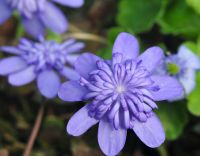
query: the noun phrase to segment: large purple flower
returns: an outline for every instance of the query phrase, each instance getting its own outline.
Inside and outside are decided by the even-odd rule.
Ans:
[[[156,101],[166,100],[173,97],[179,96],[183,91],[182,87],[177,80],[168,76],[160,76],[152,75],[152,71],[160,62],[163,57],[163,51],[158,47],[152,47],[146,50],[142,55],[138,56],[139,50],[139,46],[137,40],[132,35],[125,33],[120,33],[116,40],[113,49],[113,56],[112,60],[104,60],[92,54],[87,53],[80,56],[75,63],[75,69],[81,76],[80,81],[70,81],[63,84],[59,92],[59,97],[66,101],[79,101],[86,100],[90,101],[89,103],[72,116],[67,126],[67,132],[74,136],[78,136],[84,133],[92,126],[99,122],[98,135],[98,140],[101,150],[107,155],[115,155],[119,153],[124,146],[128,129],[133,130],[143,143],[152,148],[160,146],[165,139],[165,134],[161,123],[152,110],[157,108]]]
[[[13,11],[17,11],[20,15],[22,20],[23,25],[24,25],[27,32],[31,35],[35,37],[37,37],[44,34],[45,28],[46,27],[59,34],[64,32],[67,28],[68,24],[66,19],[64,15],[61,10],[52,3],[52,2],[54,2],[71,7],[75,7],[74,8],[82,6],[84,2],[84,0],[50,0],[53,1],[48,0],[0,0],[0,12],[1,10],[0,17],[0,24],[4,23],[12,14]]]
[[[68,79],[78,79],[80,78],[79,74],[68,66],[68,64],[72,66],[74,61],[78,58],[78,54],[75,54],[80,51],[84,46],[84,44],[80,42],[77,42],[73,39],[68,40],[61,44],[59,44],[54,41],[46,41],[41,37],[39,42],[33,42],[29,40],[25,39],[20,39],[20,44],[16,47],[7,46],[3,46],[0,50],[9,53],[17,55],[2,59],[0,62],[0,75],[7,76],[9,83],[15,86],[20,86],[25,85],[31,82],[35,79],[37,79],[37,85],[42,95],[48,98],[52,98],[56,96],[59,88],[61,84],[59,75],[60,75]]]

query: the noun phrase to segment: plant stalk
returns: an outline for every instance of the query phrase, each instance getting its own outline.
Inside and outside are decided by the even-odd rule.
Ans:
[[[41,126],[42,121],[44,114],[45,106],[46,105],[42,104],[37,115],[35,123],[30,136],[26,147],[24,151],[23,156],[30,156],[31,152],[37,136],[40,128]]]

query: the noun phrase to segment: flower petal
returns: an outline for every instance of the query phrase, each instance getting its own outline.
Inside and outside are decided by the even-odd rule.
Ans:
[[[200,69],[200,60],[197,55],[196,55],[189,49],[185,46],[184,47],[183,45],[179,47],[178,54],[179,58],[180,58],[186,61],[188,63],[186,63],[187,65],[185,66],[195,69]]]
[[[155,91],[151,90],[151,94],[152,94],[154,100],[156,101],[169,100],[177,98],[183,96],[184,93],[182,85],[174,78],[169,76],[153,76],[151,77],[154,82],[154,86],[158,86],[160,89],[157,91]]]
[[[93,54],[87,53],[84,54],[80,55],[77,60],[76,60],[74,65],[77,72],[82,76],[87,79],[89,77],[89,73],[94,70],[96,69],[96,63],[99,59],[100,60],[102,59]]]
[[[164,130],[160,121],[154,113],[150,118],[148,118],[146,122],[141,122],[136,120],[134,123],[133,130],[143,143],[149,147],[153,148],[158,147],[164,142],[165,138],[165,134]]]
[[[19,72],[9,75],[8,79],[9,83],[15,86],[20,86],[25,85],[31,82],[35,79],[36,75],[34,71],[35,67],[36,66],[32,66],[28,67],[25,69]]]
[[[67,62],[68,63],[72,66],[74,66],[74,64],[77,59],[80,55],[78,54],[71,54],[73,55],[68,55],[66,56]]]
[[[45,27],[41,20],[36,16],[35,16],[31,18],[27,18],[22,16],[22,22],[26,30],[26,32],[27,32],[34,37],[37,38],[42,35],[43,36],[45,31]]]
[[[80,75],[73,69],[68,67],[65,67],[59,72],[68,79],[71,80],[76,80],[80,79]]]
[[[72,53],[70,54],[75,53],[81,52],[79,51],[85,47],[85,44],[81,42],[76,42],[78,43],[75,43],[66,47],[65,50],[66,53],[68,54]]]
[[[45,8],[46,6],[45,12],[43,12],[39,15],[44,24],[53,31],[59,34],[60,34],[66,31],[68,26],[68,24],[64,15],[60,9],[54,5],[50,3],[46,3],[46,4]]]
[[[114,129],[114,127],[106,120],[101,120],[99,124],[98,133],[98,142],[101,149],[104,153],[106,155],[112,156],[116,155],[121,151],[125,144],[127,133],[127,131],[128,130],[119,128],[118,130]]]
[[[54,1],[63,5],[64,5],[75,8],[81,7],[84,3],[84,0],[52,0]]]
[[[1,48],[0,46],[0,50],[4,52],[11,53],[9,54],[14,54],[18,55],[22,53],[23,52],[16,47],[8,46],[2,46]]]
[[[64,82],[66,83],[62,84],[59,90],[58,95],[63,101],[75,102],[76,101],[80,101],[84,100],[82,99],[84,95],[88,93],[88,90],[84,87],[80,85],[77,81],[71,81],[67,82]]]
[[[37,80],[37,85],[42,95],[48,98],[53,98],[57,95],[59,88],[61,84],[59,76],[52,70],[46,70],[42,72],[38,75]]]
[[[99,121],[95,119],[90,117],[88,114],[88,106],[90,105],[87,105],[83,107],[77,112],[72,116],[67,125],[66,129],[69,134],[75,136],[79,136],[86,132],[88,129],[94,125],[99,122]]]
[[[128,33],[123,32],[121,33],[120,33],[115,41],[112,52],[113,54],[116,53],[122,53],[123,55],[124,60],[131,59],[136,59],[137,55],[138,57],[139,49],[139,45],[137,39],[132,35]]]
[[[183,86],[185,91],[186,95],[189,95],[191,91],[195,88],[196,84],[195,75],[195,70],[193,69],[189,69],[185,71],[184,75],[179,78],[179,80]]]
[[[0,24],[4,23],[11,15],[13,11],[12,10],[8,5],[7,5],[5,0],[0,0],[0,12],[1,10],[0,17]]]
[[[16,72],[25,68],[27,65],[25,61],[19,57],[15,56],[11,57],[9,57],[1,60],[0,63],[0,75],[6,75],[10,74],[14,72]]]
[[[142,61],[142,66],[143,66],[150,72],[152,72],[161,62],[164,56],[163,50],[161,48],[154,46],[156,47],[147,48],[149,49],[145,50],[145,52],[138,57],[138,62],[141,61]]]

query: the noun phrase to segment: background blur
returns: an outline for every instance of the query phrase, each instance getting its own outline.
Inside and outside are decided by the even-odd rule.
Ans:
[[[179,45],[184,43],[189,45],[198,56],[200,56],[200,0],[86,0],[84,6],[79,9],[62,8],[66,14],[70,24],[69,31],[61,36],[56,35],[52,33],[47,33],[47,38],[61,41],[70,37],[74,37],[85,42],[87,46],[84,51],[95,53],[105,58],[111,58],[111,53],[112,45],[117,34],[122,31],[129,32],[136,35],[140,42],[141,48],[141,52],[146,48],[153,45],[159,45],[167,52],[176,53]],[[159,104],[159,109],[157,112],[164,126],[166,132],[167,138],[164,144],[159,149],[151,149],[142,144],[140,140],[130,131],[128,135],[125,147],[120,155],[123,156],[200,156],[200,117],[200,78],[200,73],[197,73],[197,85],[194,91],[184,100],[172,103],[164,102]],[[37,91],[34,84],[23,87],[17,88],[11,86],[7,83],[7,79],[0,77],[0,156],[21,156],[25,147],[39,109],[42,103],[39,101],[44,101]],[[103,155],[99,148],[97,140],[97,127],[93,127],[81,137],[71,137],[66,134],[65,127],[71,115],[84,105],[84,103],[65,103],[57,98],[47,102],[45,109],[45,114],[39,134],[33,149],[32,156],[99,156]],[[13,17],[0,27],[0,45],[14,45],[24,33],[23,29],[17,17]],[[0,53],[1,59],[5,54]]]

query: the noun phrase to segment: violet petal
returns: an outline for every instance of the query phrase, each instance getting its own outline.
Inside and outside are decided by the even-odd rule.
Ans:
[[[9,83],[15,86],[20,86],[25,85],[33,81],[36,77],[36,75],[34,71],[35,67],[34,66],[30,66],[25,69],[13,74],[9,75],[8,79]]]
[[[55,72],[52,70],[45,70],[39,74],[37,78],[37,85],[42,95],[48,98],[54,98],[57,94],[58,91],[61,84],[60,79],[56,72]]]
[[[117,130],[110,124],[111,123],[105,120],[101,120],[99,124],[98,133],[98,142],[101,149],[106,155],[112,156],[116,155],[121,151],[125,144],[127,134],[127,130],[126,129],[122,129],[120,128]]]
[[[66,129],[69,134],[75,136],[79,136],[86,132],[88,129],[97,123],[98,123],[98,120],[95,119],[90,117],[88,114],[88,106],[90,105],[87,105],[83,107],[77,112],[72,116],[67,125]]]
[[[165,138],[165,134],[164,130],[160,121],[154,113],[150,118],[148,118],[146,122],[134,121],[134,123],[133,130],[143,143],[148,146],[152,148],[158,147],[164,142]]]
[[[58,93],[58,95],[62,100],[72,102],[78,101],[82,101],[85,94],[86,95],[88,92],[88,90],[84,87],[79,84],[78,81],[70,81],[68,82],[64,82],[66,83],[62,84]]]
[[[138,42],[136,38],[130,34],[123,32],[124,33],[120,33],[115,41],[113,48],[112,53],[122,53],[124,58],[124,60],[131,59],[136,59],[137,55],[138,57],[139,51],[139,46]]]

